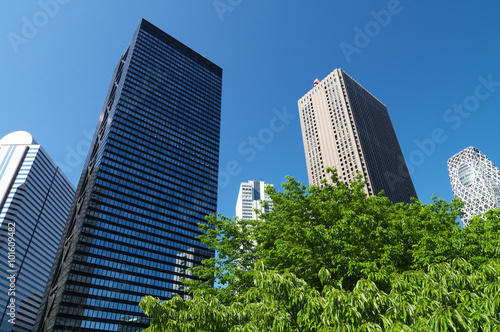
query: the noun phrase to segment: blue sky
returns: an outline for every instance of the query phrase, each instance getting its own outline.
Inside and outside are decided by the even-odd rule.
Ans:
[[[17,130],[28,130],[65,172],[75,186],[79,178],[91,136],[95,127],[115,65],[126,48],[141,18],[146,19],[222,67],[224,71],[223,85],[220,169],[219,212],[232,217],[240,182],[255,179],[280,185],[288,174],[303,182],[308,182],[296,101],[312,88],[314,79],[322,79],[337,67],[344,70],[387,106],[420,199],[426,203],[434,193],[449,201],[452,197],[446,163],[449,157],[468,146],[475,146],[495,163],[500,164],[499,138],[500,102],[500,2],[391,0],[375,1],[282,1],[240,0],[128,1],[64,0],[10,1],[0,3],[0,137]],[[238,152],[238,146],[265,132],[278,113],[285,118],[283,130],[275,133],[252,155]]]

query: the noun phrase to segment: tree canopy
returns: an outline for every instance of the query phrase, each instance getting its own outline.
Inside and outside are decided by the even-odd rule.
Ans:
[[[449,203],[435,197],[432,204],[424,204],[415,199],[412,204],[394,203],[382,195],[367,198],[361,178],[349,184],[341,182],[333,169],[331,184],[324,182],[322,187],[309,188],[288,176],[281,192],[269,186],[267,190],[275,208],[270,212],[260,214],[259,220],[241,220],[220,215],[206,217],[212,227],[200,224],[205,232],[201,237],[202,242],[218,252],[217,256],[192,269],[201,281],[184,281],[193,298],[184,301],[178,296],[163,302],[149,296],[143,298],[139,305],[152,320],[148,331],[426,331],[496,331],[500,325],[500,211],[492,210],[483,217],[472,218],[470,227],[461,228],[457,220],[462,204],[458,199]]]

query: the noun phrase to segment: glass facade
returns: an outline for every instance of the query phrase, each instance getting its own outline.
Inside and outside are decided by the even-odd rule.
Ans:
[[[204,259],[213,257],[213,253],[196,238],[201,232],[197,224],[205,222],[205,215],[216,212],[218,170],[222,69],[143,19],[129,47],[116,68],[78,187],[44,300],[44,304],[37,318],[37,330],[44,331],[138,331],[148,326],[149,322],[137,305],[142,296],[151,295],[164,300],[177,295],[186,297],[180,280],[194,277],[186,268],[198,265]]]
[[[343,71],[342,73],[343,83],[348,100],[349,107],[356,130],[357,135],[356,139],[363,153],[366,169],[374,194],[384,190],[385,195],[393,202],[400,202],[411,203],[411,197],[417,198],[416,192],[386,106]]]
[[[0,281],[0,312],[1,316],[0,331],[32,331],[46,285],[75,191],[74,187],[50,158],[43,148],[34,141],[28,132],[14,132],[0,140]]]

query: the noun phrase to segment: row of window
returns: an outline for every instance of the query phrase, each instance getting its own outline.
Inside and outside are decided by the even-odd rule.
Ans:
[[[201,143],[207,145],[218,145],[217,139],[215,135],[219,130],[220,124],[220,107],[215,107],[212,105],[209,109],[206,101],[194,109],[185,101],[181,102],[177,101],[175,97],[181,98],[182,95],[185,99],[186,91],[173,88],[177,85],[159,83],[153,86],[144,83],[144,70],[132,64],[123,89],[128,97],[133,101],[132,105],[139,106],[142,112],[157,118],[157,124],[168,125],[166,126],[174,125],[177,131],[182,132],[182,127],[178,125],[182,123],[188,128],[198,128],[192,135]],[[199,113],[197,117],[193,117],[192,112]],[[165,95],[168,95],[168,99],[165,99]],[[135,71],[141,72],[139,75]],[[197,93],[193,91],[193,96]]]
[[[116,215],[112,217],[119,221],[124,220],[130,220],[134,222],[140,222],[146,224],[159,225],[164,222],[190,229],[195,231],[199,231],[198,223],[202,223],[206,224],[206,219],[196,219],[184,213],[180,213],[177,209],[167,209],[164,214],[155,214],[145,215],[141,213],[130,213],[130,211],[124,211],[118,215],[121,217],[117,218],[118,214],[110,210],[110,211]],[[123,188],[110,182],[106,182],[100,179],[96,180],[97,185],[101,186],[100,190],[104,187],[116,191],[117,191]],[[101,211],[97,210],[89,210],[87,214],[96,218],[109,218],[110,214],[105,211]],[[128,191],[124,194],[130,194],[131,189],[124,189]],[[95,205],[96,209],[97,205]]]
[[[178,63],[180,68],[181,68],[191,76],[201,76],[202,79],[196,80],[202,82],[207,86],[221,84],[222,77],[220,68],[209,62],[204,64],[200,62],[201,59],[199,54],[187,48],[180,43],[175,44],[180,47],[180,49],[160,39],[156,38],[157,36],[141,32],[138,37],[138,38],[144,45],[148,47],[147,51],[153,60],[161,60],[167,63],[171,62]],[[184,53],[181,49],[188,50]]]
[[[122,119],[117,118],[112,127],[112,137],[116,137],[120,141],[134,142],[134,151],[138,150],[143,151],[158,150],[163,152],[164,154],[175,158],[182,162],[189,163],[191,167],[196,167],[209,172],[215,169],[216,172],[218,163],[214,158],[210,158],[200,152],[194,152],[184,148],[182,143],[177,143],[167,144],[164,142],[154,139],[147,141],[146,138],[149,132],[143,128],[130,122],[124,123]]]
[[[207,224],[206,220],[199,220],[188,219],[185,221],[181,221],[175,218],[176,213],[171,211],[170,217],[164,216],[160,221],[153,218],[146,218],[141,215],[132,215],[132,218],[125,218],[106,213],[103,211],[89,211],[87,215],[95,217],[98,220],[102,220],[106,223],[110,222],[119,225],[132,228],[138,231],[148,231],[154,233],[159,229],[161,229],[172,232],[176,232],[188,236],[196,237],[201,233],[198,224]]]
[[[113,193],[110,195],[114,198],[116,197],[125,202],[134,204],[138,206],[156,211],[160,211],[161,207],[166,203],[173,201],[173,197],[183,199],[178,201],[178,203],[184,202],[183,205],[187,206],[193,210],[199,211],[203,216],[212,213],[214,210],[214,204],[209,204],[202,200],[195,198],[192,192],[177,186],[172,186],[170,182],[164,181],[160,178],[151,176],[147,174],[137,172],[133,175],[127,174],[106,166],[101,166],[101,173],[105,173],[112,177],[121,178],[125,178],[134,183],[138,183],[151,188],[161,187],[163,189],[158,194],[153,197],[149,196],[147,200],[138,200],[129,196]]]
[[[75,255],[75,260],[83,262],[108,269],[98,269],[94,270],[94,275],[135,282],[140,284],[126,286],[127,290],[135,293],[146,294],[150,294],[156,296],[164,296],[158,289],[147,287],[145,286],[156,286],[161,289],[165,289],[172,285],[164,280],[174,280],[174,276],[168,273],[162,272],[164,270],[148,269],[133,265],[116,262],[90,256],[79,255]],[[127,259],[122,255],[119,257],[113,257],[117,259]],[[92,284],[98,285],[104,282],[102,281],[97,283],[93,280]],[[170,265],[167,270],[174,270]],[[148,282],[141,283],[145,280]]]
[[[164,178],[170,177],[174,183],[182,183],[194,191],[201,192],[204,194],[206,201],[216,204],[216,187],[210,184],[211,181],[210,176],[202,177],[192,173],[187,170],[181,169],[172,165],[160,165],[157,160],[141,159],[133,154],[126,154],[118,155],[105,152],[100,165],[109,165],[125,169],[130,168],[137,169],[143,173],[154,172],[153,174],[165,173]]]
[[[165,251],[164,247],[157,245],[161,243],[178,249],[177,242],[174,243],[166,239],[170,239],[184,243],[190,243],[197,246],[200,246],[200,241],[192,238],[183,237],[170,232],[165,232],[157,231],[153,233],[147,233],[143,231],[140,232],[119,226],[112,223],[107,223],[97,222],[96,227],[113,232],[117,232],[119,234],[125,234],[137,240],[138,239],[146,241],[152,241],[153,245],[149,244],[152,248],[163,254]],[[90,234],[99,234],[94,230],[88,229],[84,229]],[[137,245],[140,249],[147,245],[141,241]],[[149,258],[148,251],[142,251],[138,254],[141,254]],[[112,239],[110,234],[103,237],[108,238]],[[126,248],[122,248],[126,253],[130,250]]]
[[[131,81],[129,77],[133,78],[136,83],[133,87],[138,95],[149,95],[161,104],[170,104],[174,103],[184,109],[184,113],[176,114],[187,120],[194,120],[198,123],[202,123],[204,119],[211,126],[217,128],[220,121],[220,87],[212,87],[208,90],[201,85],[192,85],[193,77],[188,77],[179,71],[178,65],[174,66],[164,66],[160,68],[154,66],[150,66],[150,63],[142,57],[133,62],[132,70],[128,76],[126,82],[128,86]],[[135,75],[137,70],[141,71],[143,75]],[[164,97],[168,94],[168,99]]]
[[[181,122],[185,124],[188,128],[194,128],[198,129],[196,135],[207,140],[208,144],[218,145],[216,134],[220,131],[220,107],[216,108],[212,105],[208,105],[206,100],[198,105],[192,105],[191,98],[185,97],[188,96],[188,91],[169,88],[169,85],[165,85],[150,87],[140,83],[141,78],[132,71],[125,83],[123,91],[125,91],[126,95],[138,103],[137,105],[141,106],[143,112],[156,113],[160,114],[159,119],[166,120],[168,119],[167,124],[177,124]],[[130,70],[145,71],[132,66]],[[192,95],[200,93],[193,91]],[[138,75],[145,75],[143,72]],[[168,94],[168,99],[164,96]],[[209,106],[213,109],[208,108]]]
[[[197,201],[186,202],[175,197],[175,192],[173,196],[165,196],[164,200],[159,200],[154,204],[150,204],[142,208],[138,206],[115,200],[109,200],[108,204],[128,212],[133,212],[137,214],[143,213],[146,216],[157,218],[157,214],[169,214],[169,209],[173,209],[178,212],[190,216],[196,220],[203,220],[205,216],[211,213],[212,211],[198,206]],[[143,192],[156,190],[161,191],[165,190],[164,187],[142,181],[133,182],[110,175],[100,171],[99,176],[100,179],[104,179],[111,183],[115,183],[123,188],[124,187]],[[135,203],[139,202],[129,196],[123,196],[122,199],[128,201],[132,201]],[[151,203],[155,201],[150,199]],[[162,206],[158,205],[159,202]]]
[[[91,237],[82,233],[81,242],[94,244],[95,246],[108,247],[114,250],[118,247],[117,243],[129,245],[138,248],[144,248],[146,252],[156,250],[161,253],[165,251],[166,247],[158,247],[157,243],[160,242],[172,248],[176,248],[182,251],[187,251],[192,248],[192,247],[181,242],[161,241],[156,237],[152,236],[147,236],[143,239],[121,237],[114,234],[101,231],[94,231]],[[195,242],[194,246],[202,248],[205,246],[200,242],[196,243],[196,241],[189,241],[191,242]],[[143,241],[140,240],[152,241],[152,243]],[[130,247],[131,251],[134,247]]]
[[[121,101],[119,105],[130,110],[129,112],[123,112],[123,114],[117,114],[114,118],[114,122],[121,122],[129,126],[137,128],[146,134],[150,136],[154,135],[151,140],[162,142],[164,144],[172,142],[176,142],[182,144],[182,149],[190,153],[200,154],[202,158],[212,159],[216,164],[217,162],[214,156],[218,155],[218,149],[214,149],[212,144],[207,144],[206,140],[200,138],[190,130],[186,130],[186,127],[181,125],[175,125],[171,121],[160,123],[158,118],[153,120],[148,115],[149,112],[132,112],[133,107],[125,101]],[[146,131],[142,130],[136,123],[139,123],[146,128]]]
[[[181,162],[176,159],[168,157],[165,153],[154,151],[150,149],[141,148],[136,150],[142,150],[141,157],[137,156],[138,152],[134,149],[138,146],[132,147],[133,143],[128,141],[129,145],[113,140],[107,141],[106,150],[114,153],[118,155],[128,155],[128,158],[136,160],[140,162],[145,163],[146,160],[160,162],[169,165],[176,165],[177,172],[184,171],[183,173],[193,176],[198,174],[197,178],[201,180],[209,179],[211,180],[216,179],[218,173],[217,169],[213,170],[206,168],[202,170],[198,169],[197,164],[188,162],[188,161]]]
[[[175,63],[180,65],[184,72],[188,73],[190,77],[196,77],[196,82],[203,85],[208,89],[215,86],[221,86],[222,82],[222,77],[214,73],[203,66],[185,56],[184,54],[180,54],[180,52],[166,43],[146,33],[141,32],[138,37],[138,39],[147,44],[148,48],[146,52],[151,55],[150,59],[157,60],[162,63]]]
[[[159,94],[154,98],[144,99],[144,95],[149,92],[132,82],[126,81],[122,91],[126,91],[128,96],[138,102],[142,105],[149,109],[156,109],[161,113],[164,109],[175,110],[179,110],[177,114],[180,118],[176,119],[179,122],[184,122],[191,127],[195,126],[199,127],[201,133],[207,134],[208,139],[212,139],[218,145],[215,133],[219,131],[220,115],[214,116],[214,114],[219,114],[220,110],[219,104],[210,103],[209,99],[213,99],[209,96],[206,96],[204,103],[199,105],[192,105],[191,99],[186,97],[188,95],[185,90],[177,90],[169,89],[163,86],[164,92],[168,92],[168,100],[164,94]],[[204,115],[210,114],[210,117],[205,118],[206,125],[203,128],[203,119],[199,119],[195,122],[179,113],[188,111],[193,108],[198,109],[197,112]],[[129,73],[132,77],[140,77],[144,75],[149,75],[148,71],[131,63],[129,69]],[[213,114],[208,113],[210,109],[208,106],[212,107],[211,111]],[[205,133],[208,126],[211,130]],[[177,85],[182,86],[182,82],[178,82]],[[134,71],[140,72],[135,75]],[[199,92],[193,92],[192,95]]]

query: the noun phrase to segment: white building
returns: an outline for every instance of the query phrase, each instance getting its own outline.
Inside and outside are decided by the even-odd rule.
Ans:
[[[0,308],[3,314],[0,324],[0,331],[32,331],[59,244],[75,191],[74,187],[39,144],[27,132],[18,131],[7,135],[0,140],[0,256],[2,257],[0,273]]]
[[[470,218],[474,216],[483,214],[492,208],[500,208],[500,170],[482,153],[477,149],[473,147],[469,147],[456,154],[447,161],[451,185],[454,195],[462,199],[465,204],[463,208],[464,216],[462,220],[464,226],[468,226]]]
[[[271,199],[265,191],[266,183],[263,181],[250,181],[241,183],[236,206],[236,216],[241,219],[250,220],[254,220],[258,219],[255,209],[256,209],[262,212],[267,212],[271,211],[273,207]],[[263,207],[262,202],[268,202],[268,208]]]

